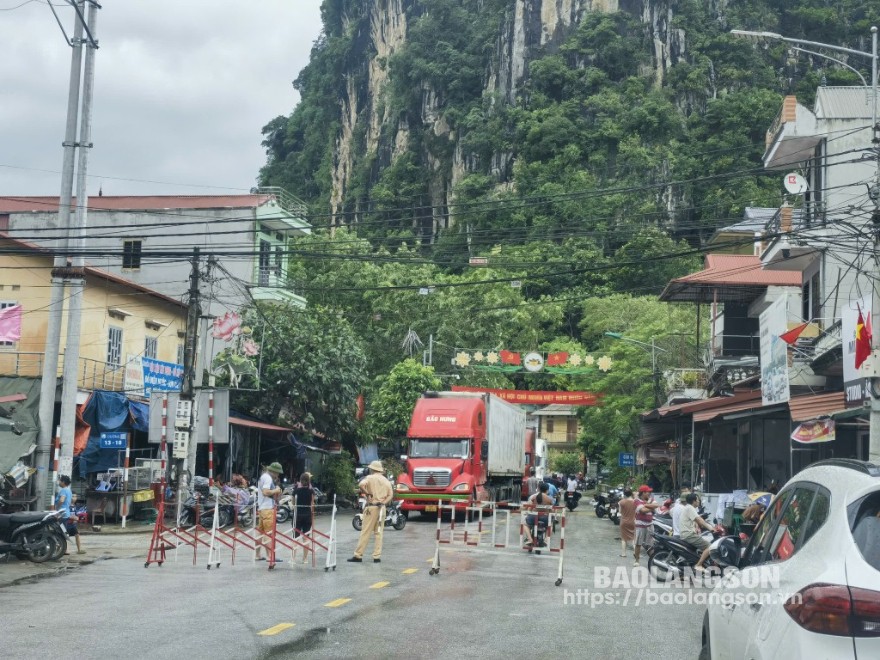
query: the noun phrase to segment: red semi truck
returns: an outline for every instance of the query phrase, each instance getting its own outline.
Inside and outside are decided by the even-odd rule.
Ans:
[[[461,392],[427,392],[417,401],[408,431],[409,451],[406,462],[406,471],[399,476],[396,497],[403,500],[403,511],[435,512],[438,500],[452,502],[463,508],[470,502],[520,502],[526,447],[526,415],[524,410],[492,394]]]

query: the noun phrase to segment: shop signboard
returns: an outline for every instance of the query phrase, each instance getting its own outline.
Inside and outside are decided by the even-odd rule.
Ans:
[[[760,336],[760,350],[762,401],[764,406],[787,402],[790,398],[790,392],[788,366],[788,344],[779,337],[787,331],[787,295],[780,295],[760,316],[759,322]]]

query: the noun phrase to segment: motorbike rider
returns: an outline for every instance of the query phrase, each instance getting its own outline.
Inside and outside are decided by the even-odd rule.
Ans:
[[[66,475],[61,475],[58,480],[61,487],[56,497],[55,503],[56,509],[64,512],[62,518],[68,536],[73,537],[77,548],[77,554],[85,554],[85,550],[82,550],[80,536],[77,525],[78,519],[72,510],[73,502],[72,492],[70,487],[71,481],[70,477]]]
[[[686,503],[686,497],[691,491],[691,486],[690,482],[683,482],[681,488],[679,498],[672,506],[670,513],[674,537],[680,537],[680,523],[681,513]]]
[[[552,500],[553,505],[557,504],[558,498],[558,489],[551,479],[552,478],[547,477],[543,483],[548,486],[547,493]]]
[[[525,547],[530,547],[534,545],[534,538],[532,534],[532,530],[538,521],[546,525],[549,523],[548,515],[546,514],[528,514],[526,517],[525,533],[528,539]],[[539,491],[528,499],[528,504],[535,506],[551,506],[555,503],[548,493],[550,484],[543,482],[539,486]]]
[[[578,485],[578,481],[574,474],[569,474],[567,479],[566,488],[566,502],[569,498],[573,498],[576,505],[579,500],[582,494],[577,491]]]
[[[530,475],[527,481],[528,498],[538,492],[539,482],[538,478],[536,476],[536,471],[534,467],[530,467]]]
[[[686,503],[682,510],[680,522],[681,532],[681,539],[701,550],[702,554],[693,568],[698,571],[703,570],[703,564],[709,556],[710,550],[710,542],[703,538],[699,533],[699,527],[713,532],[713,527],[702,518],[697,512],[695,505],[698,500],[698,496],[694,493],[689,493],[686,497]]]

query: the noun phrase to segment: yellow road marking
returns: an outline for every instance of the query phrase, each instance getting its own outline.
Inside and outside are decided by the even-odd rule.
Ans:
[[[351,601],[351,598],[338,598],[326,604],[325,603],[325,607],[339,607]]]
[[[403,574],[412,574],[418,571],[418,569],[416,568],[409,568],[402,571]]]
[[[387,586],[391,583],[390,582],[384,581],[380,581],[370,586],[369,588],[374,589],[379,589]]]
[[[274,626],[261,631],[256,634],[260,635],[267,636],[275,635],[296,625],[293,623],[281,623]]]
[[[426,560],[427,563],[433,563],[434,559],[435,558],[431,558]]]

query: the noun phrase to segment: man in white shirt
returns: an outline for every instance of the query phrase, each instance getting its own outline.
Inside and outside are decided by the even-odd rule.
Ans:
[[[703,570],[703,565],[710,553],[710,543],[699,534],[703,528],[711,532],[714,528],[700,517],[695,507],[698,503],[698,499],[696,493],[691,493],[686,496],[686,502],[682,508],[680,523],[681,527],[681,539],[689,543],[702,552],[698,562],[694,565],[695,570]]]
[[[256,544],[256,561],[262,561],[262,548],[267,544],[265,535],[271,534],[275,527],[275,519],[276,513],[275,509],[277,496],[281,494],[282,490],[274,481],[284,472],[282,466],[276,461],[266,467],[258,482],[258,492],[257,497],[258,515],[257,528],[262,534]]]
[[[680,537],[681,533],[680,524],[681,516],[686,497],[691,491],[691,484],[688,482],[683,482],[679,499],[674,503],[670,513],[672,522],[673,534],[674,537]]]

